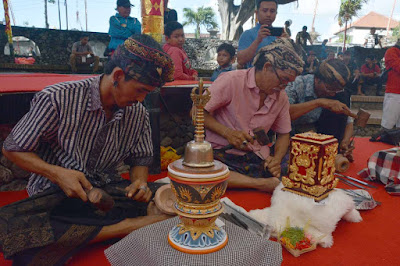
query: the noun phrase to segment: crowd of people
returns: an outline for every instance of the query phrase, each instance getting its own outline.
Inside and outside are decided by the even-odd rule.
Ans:
[[[151,37],[140,34],[140,21],[129,16],[131,7],[129,0],[117,0],[117,15],[110,17],[110,59],[105,66],[104,74],[92,78],[49,86],[35,95],[30,110],[17,124],[4,143],[3,154],[23,169],[32,172],[27,188],[30,198],[0,208],[0,246],[6,258],[13,259],[16,265],[49,263],[49,255],[54,263],[63,263],[85,244],[121,237],[141,227],[170,217],[161,213],[151,200],[158,185],[148,182],[148,167],[151,163],[153,154],[149,115],[141,103],[149,92],[172,80],[198,80],[198,74],[192,67],[183,46],[185,40],[183,26],[177,20],[176,13],[166,7],[165,43],[162,47]],[[290,34],[284,32],[279,36],[272,36],[270,28],[279,12],[276,0],[257,0],[257,25],[241,34],[237,53],[231,44],[223,44],[217,48],[218,67],[212,75],[211,98],[205,107],[206,138],[214,147],[214,158],[226,164],[231,171],[228,187],[253,188],[271,193],[279,183],[281,176],[287,173],[288,149],[291,134],[313,130],[322,133],[335,135],[340,144],[340,152],[349,157],[354,147],[349,138],[353,135],[353,120],[356,116],[349,109],[349,88],[359,90],[359,82],[372,82],[379,72],[371,57],[359,72],[351,59],[351,53],[345,52],[340,60],[327,54],[327,58],[319,63],[315,53],[310,53],[304,61],[300,53],[309,39],[305,28],[297,34],[301,49],[290,38]],[[386,67],[390,69],[385,97],[383,127],[389,128],[400,125],[399,113],[400,49],[398,45],[388,50],[386,57]],[[115,198],[115,207],[105,214],[89,203],[88,192],[95,187],[101,188]],[[277,136],[273,145],[262,145],[253,139],[253,130],[261,126],[265,132],[272,130]],[[93,54],[86,35],[73,45],[72,65],[78,56]],[[122,180],[115,169],[122,162],[130,166],[130,180]],[[224,149],[229,143],[235,147],[229,150]],[[236,69],[235,58],[239,67],[245,69]]]

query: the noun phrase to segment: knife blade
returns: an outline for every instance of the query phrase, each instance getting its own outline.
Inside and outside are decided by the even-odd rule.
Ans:
[[[369,189],[367,188],[366,188],[353,182],[339,176],[336,177],[338,178],[344,183],[348,185],[350,185],[363,189]]]
[[[349,176],[338,173],[335,173],[335,175],[343,177],[359,183],[363,185],[367,186],[371,188],[377,188],[377,187],[372,185],[368,183],[357,179]]]

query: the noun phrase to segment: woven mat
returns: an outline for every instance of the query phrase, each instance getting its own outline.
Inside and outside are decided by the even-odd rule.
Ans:
[[[144,265],[148,266],[169,265],[173,266],[178,265],[202,266],[207,265],[213,266],[218,265],[243,266],[247,265],[251,266],[258,265],[280,265],[282,262],[282,249],[280,244],[275,242],[264,239],[245,230],[225,220],[225,224],[224,228],[228,236],[228,242],[226,246],[219,251],[213,253],[202,255],[193,255],[180,252],[170,246],[167,239],[167,234],[175,225],[179,223],[179,219],[175,217],[140,229],[133,232],[115,244],[105,250],[105,254],[111,265]]]

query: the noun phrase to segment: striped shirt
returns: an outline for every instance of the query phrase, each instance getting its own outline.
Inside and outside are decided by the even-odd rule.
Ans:
[[[142,104],[138,103],[115,111],[113,118],[108,122],[101,104],[99,87],[101,76],[78,81],[60,83],[48,87],[37,93],[32,101],[30,110],[15,126],[4,144],[4,148],[9,151],[35,152],[45,161],[51,164],[83,172],[90,182],[95,186],[101,186],[120,178],[116,171],[116,166],[122,161],[131,166],[141,165],[146,167],[152,163],[152,150],[151,131],[148,113]],[[43,191],[55,185],[49,179],[34,173],[30,177],[27,188],[28,194],[33,195]]]

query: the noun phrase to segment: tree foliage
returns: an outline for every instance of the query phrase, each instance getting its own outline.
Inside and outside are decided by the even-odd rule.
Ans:
[[[196,38],[199,38],[201,30],[201,26],[203,26],[207,28],[216,28],[218,25],[215,20],[215,14],[211,7],[199,7],[196,12],[190,8],[185,8],[183,9],[184,17],[186,20],[183,24],[183,26],[188,25],[195,25],[196,29],[195,34]]]
[[[341,3],[338,15],[338,22],[341,27],[346,21],[350,21],[352,17],[357,16],[362,7],[362,5],[368,2],[368,0],[341,0]]]

